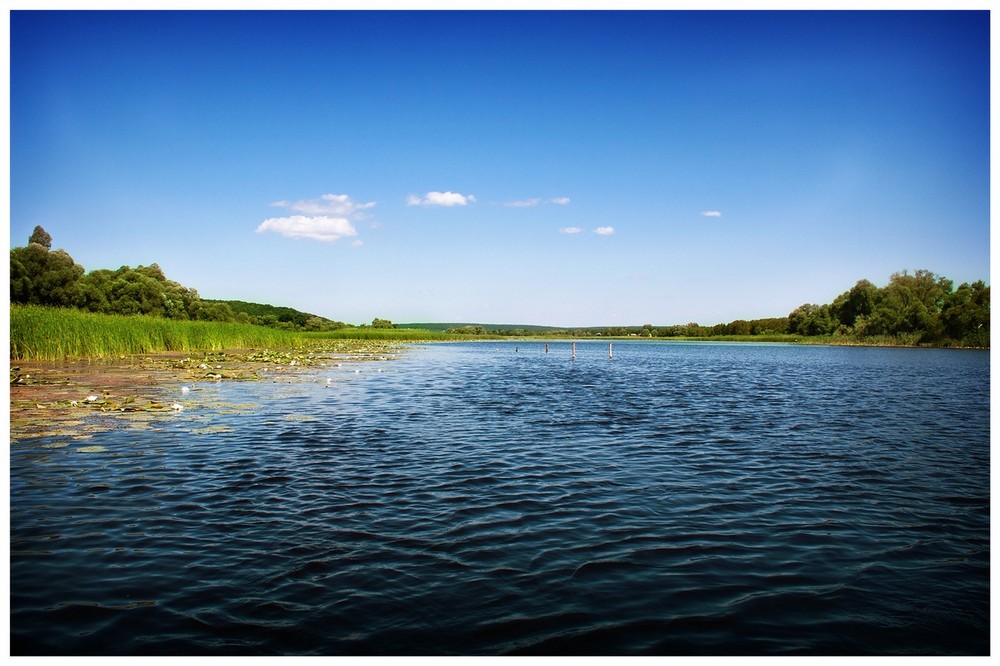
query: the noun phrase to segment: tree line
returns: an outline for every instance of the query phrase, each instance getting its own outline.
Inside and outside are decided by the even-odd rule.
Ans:
[[[158,265],[132,267],[124,266],[116,270],[100,269],[87,272],[64,249],[51,250],[52,238],[42,227],[36,226],[25,247],[13,248],[10,252],[10,303],[72,308],[104,314],[133,315],[147,315],[172,319],[247,323],[287,330],[320,331],[346,328],[350,325],[289,308],[235,301],[202,299],[196,290],[168,279]],[[373,322],[374,327],[393,327],[390,321],[376,318]]]
[[[806,336],[824,335],[847,336],[861,341],[874,338],[891,338],[903,344],[980,347],[990,347],[990,288],[981,280],[954,287],[953,281],[926,270],[918,270],[911,274],[907,271],[893,274],[885,287],[879,288],[867,280],[858,281],[854,287],[838,296],[832,303],[823,305],[805,304],[795,309],[788,317],[788,332]]]
[[[845,341],[915,345],[990,347],[990,288],[982,280],[954,287],[953,281],[925,270],[895,272],[883,288],[863,279],[827,304],[803,304],[784,317],[734,321],[707,327],[693,322],[681,325],[550,329],[512,326],[490,330],[479,324],[450,327],[447,332],[469,335],[524,336],[536,335],[671,338],[788,335],[811,337],[827,336]],[[149,315],[175,319],[252,323],[286,330],[323,331],[347,328],[351,325],[286,308],[244,302],[202,299],[195,290],[168,279],[158,265],[86,271],[64,250],[51,250],[52,238],[42,227],[36,227],[27,245],[10,250],[10,294],[12,303],[75,308],[104,314]],[[372,328],[394,328],[390,320],[374,318]]]
[[[598,327],[544,330],[515,328],[489,329],[480,325],[467,325],[446,329],[452,333],[504,336],[526,336],[535,335],[581,337],[706,338],[728,336],[750,337],[775,336],[830,337],[833,341],[886,344],[976,347],[984,348],[990,346],[990,288],[982,281],[963,283],[956,288],[952,281],[926,270],[902,271],[891,276],[888,285],[880,288],[867,280],[862,280],[827,304],[803,304],[784,317],[740,320],[708,326],[693,323],[665,326]]]

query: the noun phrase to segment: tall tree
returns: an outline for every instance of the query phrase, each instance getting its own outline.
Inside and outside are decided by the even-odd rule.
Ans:
[[[25,247],[15,248],[10,251],[10,298],[12,303],[44,305],[63,307],[75,307],[82,304],[82,294],[79,283],[84,273],[84,268],[73,261],[69,254],[62,250],[50,251],[41,243],[30,243]]]
[[[47,249],[51,249],[52,239],[50,235],[40,226],[36,226],[33,231],[29,239],[29,244],[34,243],[41,245]]]

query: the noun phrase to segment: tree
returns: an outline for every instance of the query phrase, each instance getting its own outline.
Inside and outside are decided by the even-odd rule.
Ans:
[[[940,316],[940,320],[945,333],[949,338],[976,346],[989,346],[990,326],[990,288],[985,285],[983,281],[978,281],[972,284],[964,283],[954,292],[948,296]]]
[[[832,333],[837,326],[830,315],[830,305],[804,304],[788,315],[788,328],[789,332],[807,336],[824,335]]]
[[[82,295],[79,282],[84,273],[84,268],[73,261],[69,254],[62,250],[50,251],[40,243],[30,243],[25,247],[15,248],[10,251],[10,297],[12,303],[44,305],[60,307],[75,307],[81,305]]]
[[[926,342],[938,341],[944,334],[939,315],[948,296],[952,291],[952,282],[925,270],[917,270],[912,276],[906,271],[893,274],[888,285],[877,294],[871,316],[866,319],[865,334],[877,335],[917,334],[920,339]]]
[[[859,316],[869,317],[873,311],[878,297],[878,288],[867,280],[859,280],[852,289],[837,297],[831,306],[831,312],[841,325],[849,328],[853,328]]]
[[[374,318],[371,326],[374,328],[394,328],[393,323],[389,320],[377,318]]]
[[[47,249],[51,249],[52,239],[50,235],[40,226],[36,226],[33,231],[29,239],[29,244],[34,243],[41,245]]]

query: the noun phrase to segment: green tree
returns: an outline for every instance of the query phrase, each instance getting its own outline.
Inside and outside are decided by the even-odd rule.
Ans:
[[[51,249],[52,239],[50,235],[40,226],[36,226],[33,231],[29,239],[29,244],[34,243],[41,245],[47,249]]]
[[[375,318],[372,322],[371,326],[374,328],[394,328],[393,324],[390,320]]]
[[[972,284],[964,283],[947,298],[939,318],[944,331],[949,338],[967,344],[984,347],[989,346],[990,326],[990,289],[982,280]]]
[[[84,268],[76,263],[69,254],[62,250],[51,251],[41,244],[32,242],[25,247],[15,248],[10,251],[10,297],[12,303],[32,304],[62,307],[77,307],[82,301],[82,293],[79,282],[84,273]]]
[[[859,280],[852,289],[837,297],[831,305],[831,312],[834,317],[842,326],[853,329],[859,316],[869,317],[874,310],[878,297],[879,289],[868,280]]]
[[[865,333],[875,335],[900,335],[915,334],[924,342],[939,341],[945,333],[939,317],[940,311],[952,290],[952,282],[925,270],[918,270],[912,275],[905,271],[893,274],[888,285],[878,292],[871,315],[865,321]]]
[[[729,335],[751,335],[752,330],[751,323],[745,320],[736,320],[729,323],[726,327],[726,333]]]
[[[836,325],[830,313],[830,305],[804,304],[788,315],[788,328],[789,332],[807,336],[826,335],[834,332]]]

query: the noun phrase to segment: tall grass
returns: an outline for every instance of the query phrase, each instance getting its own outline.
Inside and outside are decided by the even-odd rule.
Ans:
[[[10,358],[24,360],[60,360],[76,358],[104,358],[165,351],[190,351],[293,346],[301,339],[296,333],[246,324],[174,320],[148,316],[101,315],[77,310],[32,306],[10,305]]]

